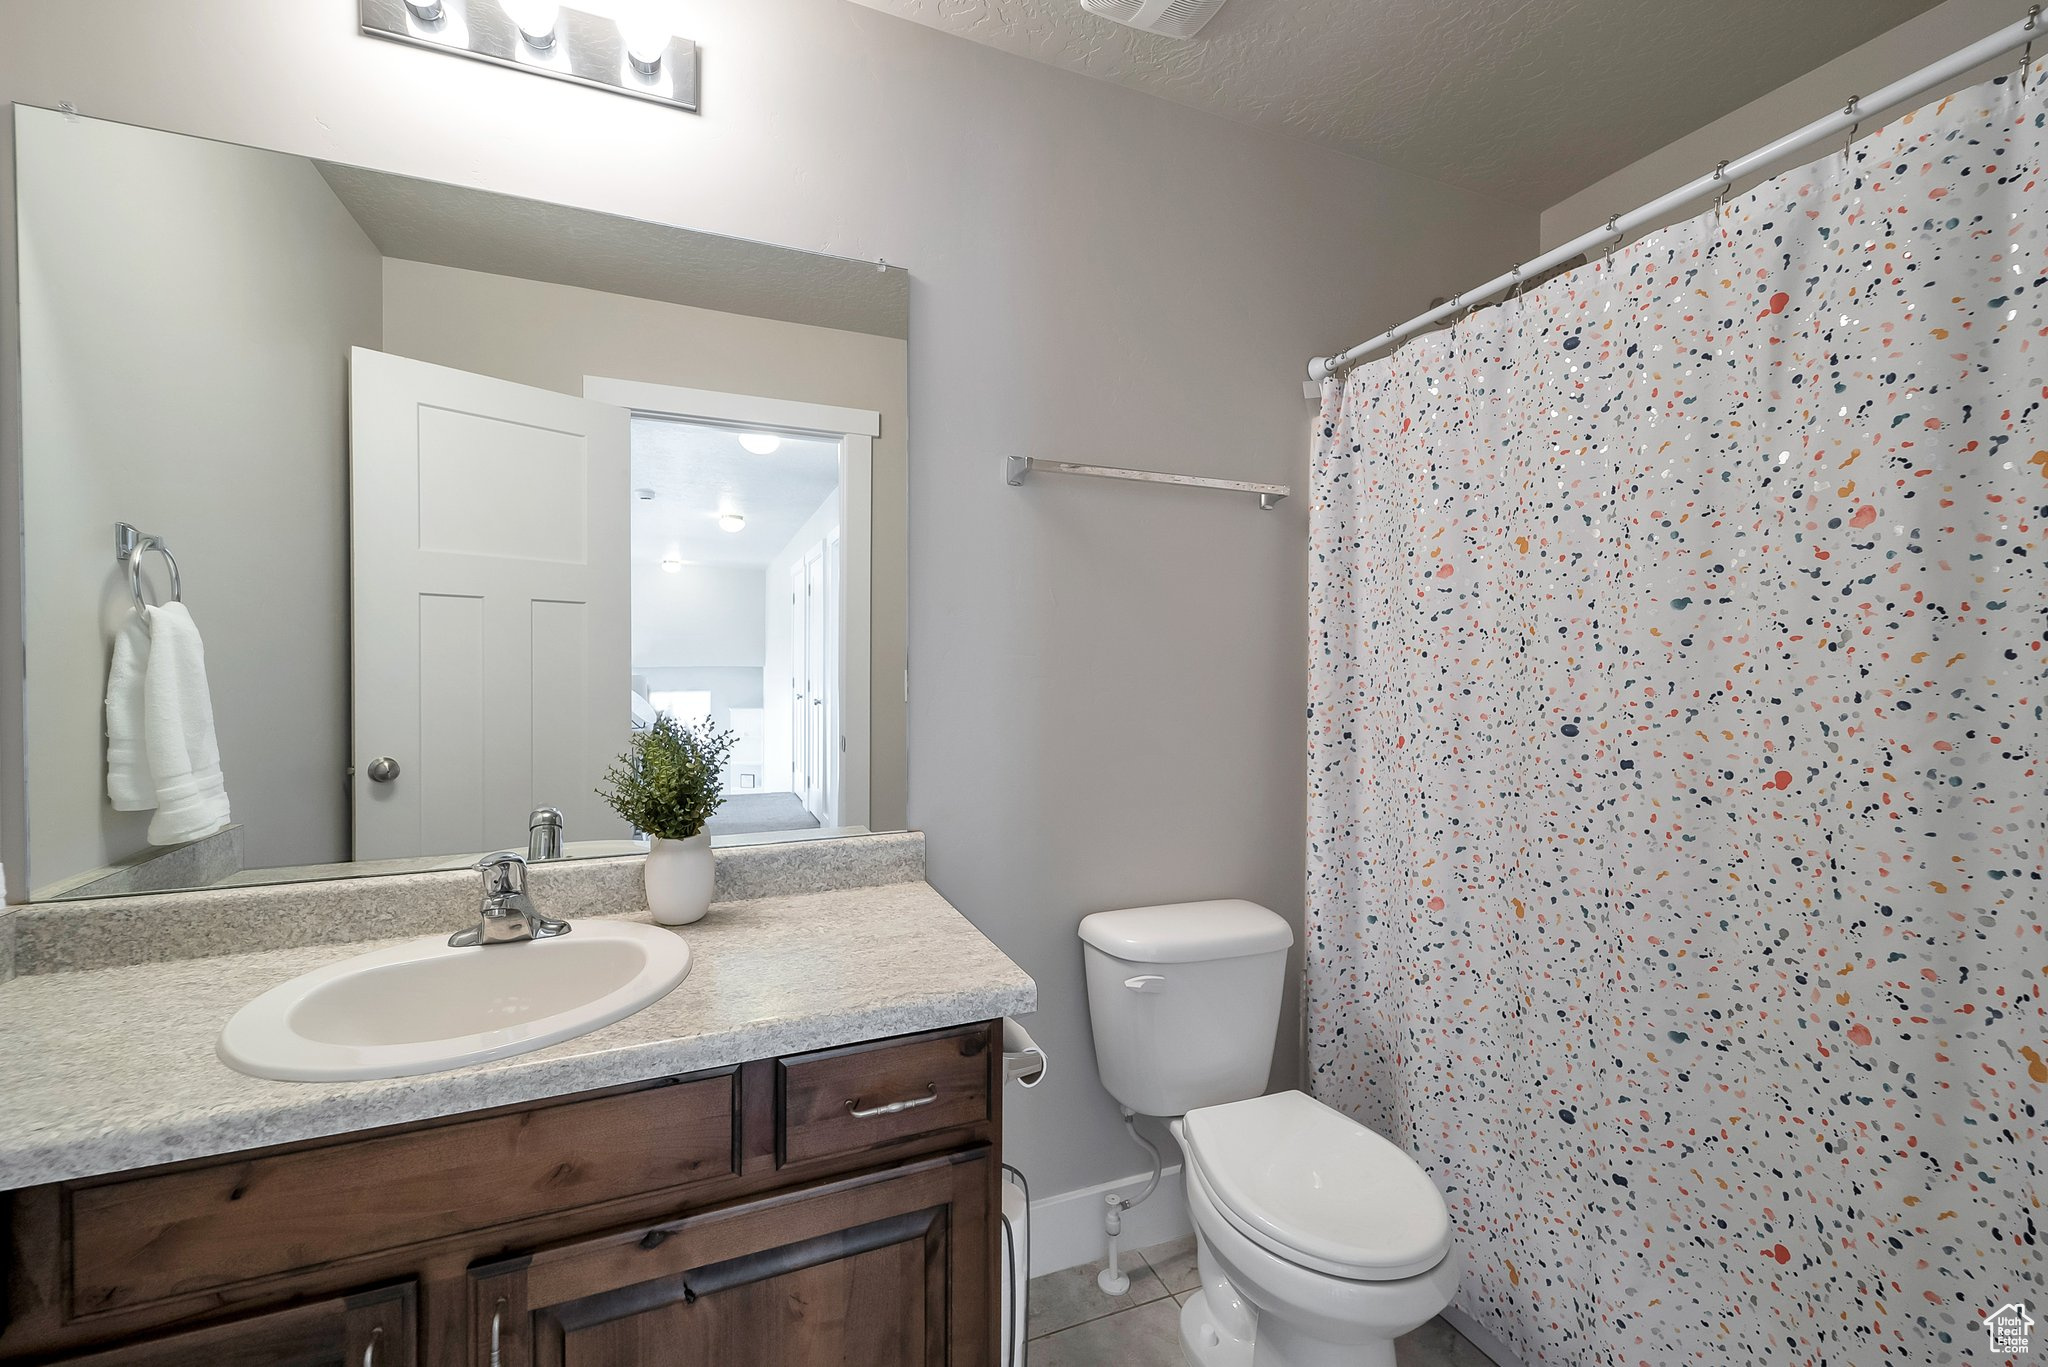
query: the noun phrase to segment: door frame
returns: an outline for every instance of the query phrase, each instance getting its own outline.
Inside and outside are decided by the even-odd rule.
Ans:
[[[873,445],[882,425],[879,411],[590,375],[583,378],[583,397],[627,409],[634,415],[764,430],[837,441],[839,448],[839,474],[841,622],[863,622],[868,629],[856,633],[840,630],[839,685],[836,710],[841,747],[837,757],[836,818],[842,827],[871,827],[871,736],[873,508]]]

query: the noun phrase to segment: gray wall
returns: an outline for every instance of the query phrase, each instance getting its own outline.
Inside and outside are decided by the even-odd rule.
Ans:
[[[1005,453],[1104,460],[1292,484],[1306,494],[1310,415],[1300,391],[1306,357],[1350,344],[1534,250],[1535,214],[996,52],[839,0],[777,0],[681,7],[703,48],[705,112],[699,117],[357,36],[353,1],[10,0],[0,35],[0,99],[77,103],[83,111],[906,266],[911,269],[911,823],[928,831],[930,880],[1040,982],[1042,1009],[1030,1025],[1058,1062],[1044,1087],[1010,1098],[1011,1152],[1044,1195],[1129,1173],[1140,1165],[1092,1068],[1075,923],[1087,911],[1148,901],[1238,895],[1268,903],[1299,925],[1303,881],[1306,497],[1264,514],[1248,499],[1049,477],[1013,490],[997,474]]]
[[[1612,214],[1627,212],[1713,170],[1719,161],[1744,154],[1843,107],[1850,95],[1867,95],[2025,16],[2025,7],[2006,0],[1948,0],[1626,167],[1545,210],[1540,219],[1544,251],[1600,226]],[[1732,184],[1737,194],[1772,176],[1815,160],[1834,148],[1797,153]],[[1956,80],[1951,89],[1962,89],[1990,76],[2017,70],[2017,53]],[[1873,131],[1903,109],[1883,109],[1865,104],[1864,132]],[[1939,97],[1930,96],[1908,103],[1906,110]]]
[[[378,344],[380,257],[310,164],[299,159],[26,109],[19,114],[25,410],[26,492],[28,770],[34,802],[29,873],[42,886],[147,851],[148,813],[115,813],[105,798],[103,696],[113,634],[134,612],[125,573],[112,558],[112,523],[122,519],[163,535],[180,563],[185,599],[206,640],[223,772],[248,863],[291,866],[348,857],[345,368],[348,346]],[[168,581],[154,555],[145,562],[160,590]]]

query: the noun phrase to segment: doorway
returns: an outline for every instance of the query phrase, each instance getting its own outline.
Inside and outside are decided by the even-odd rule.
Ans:
[[[587,378],[585,394],[630,408],[632,615],[632,677],[635,715],[643,724],[665,711],[685,722],[705,719],[738,739],[726,772],[725,800],[709,827],[716,840],[797,832],[833,833],[866,829],[868,799],[867,519],[872,431],[879,415],[807,404]]]

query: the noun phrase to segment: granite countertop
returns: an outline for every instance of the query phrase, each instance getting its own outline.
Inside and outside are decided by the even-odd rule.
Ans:
[[[720,903],[698,924],[679,929],[694,953],[689,975],[670,995],[627,1019],[549,1048],[486,1064],[417,1077],[340,1083],[279,1082],[244,1076],[217,1060],[215,1035],[236,1009],[262,992],[308,970],[397,941],[329,945],[26,976],[0,986],[0,1026],[6,1086],[0,1089],[0,1191],[511,1104],[804,1051],[1031,1011],[1037,994],[1032,980],[926,883],[902,883]]]

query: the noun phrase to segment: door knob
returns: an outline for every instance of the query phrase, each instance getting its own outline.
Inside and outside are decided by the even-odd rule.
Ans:
[[[373,760],[368,767],[368,776],[373,783],[388,783],[396,779],[401,771],[401,766],[393,757],[383,756]]]

